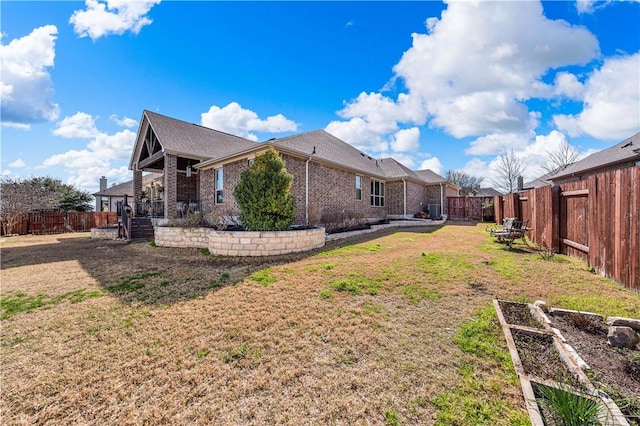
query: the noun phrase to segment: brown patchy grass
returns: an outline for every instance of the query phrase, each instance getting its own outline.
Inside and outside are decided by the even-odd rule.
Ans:
[[[640,316],[640,298],[589,272],[583,263],[557,256],[562,261],[546,261],[526,250],[507,250],[487,237],[484,227],[453,223],[441,228],[405,228],[336,242],[311,253],[273,258],[236,259],[208,256],[195,249],[170,249],[112,241],[92,241],[87,234],[10,238],[2,243],[1,298],[8,301],[20,293],[47,303],[2,319],[0,416],[6,424],[52,423],[57,424],[347,424],[437,424],[440,406],[432,401],[466,383],[469,364],[475,365],[474,379],[488,399],[499,399],[516,412],[525,413],[517,379],[459,349],[455,342],[459,329],[494,298],[509,300],[538,300],[588,304],[590,295],[609,302],[607,315]],[[508,425],[510,413],[493,423]]]

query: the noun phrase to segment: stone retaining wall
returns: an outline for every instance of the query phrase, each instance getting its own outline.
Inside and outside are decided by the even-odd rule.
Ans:
[[[114,240],[118,238],[118,227],[102,227],[100,228],[91,228],[91,239],[112,239]]]
[[[320,227],[309,229],[272,232],[234,231],[220,231],[210,228],[155,227],[155,244],[159,246],[172,247],[185,247],[208,248],[212,255],[237,256],[262,256],[277,255],[310,250],[325,246],[325,229]]]

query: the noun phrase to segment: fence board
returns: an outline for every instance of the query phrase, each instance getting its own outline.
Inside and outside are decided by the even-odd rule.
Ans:
[[[88,231],[92,228],[110,225],[117,224],[117,216],[115,212],[33,212],[25,215],[22,221],[14,226],[13,233],[21,235],[32,234],[55,234],[69,232],[84,232]],[[3,232],[5,227],[2,227]]]
[[[640,166],[630,168],[612,171],[591,176],[581,181],[523,191],[518,194],[509,194],[494,198],[494,203],[496,222],[500,224],[505,217],[516,217],[522,220],[528,220],[532,229],[527,236],[538,245],[555,248],[561,253],[583,259],[600,274],[616,281],[635,291],[640,293]]]

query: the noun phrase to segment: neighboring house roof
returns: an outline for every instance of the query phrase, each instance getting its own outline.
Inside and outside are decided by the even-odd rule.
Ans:
[[[476,196],[489,196],[493,197],[494,196],[498,196],[502,195],[502,193],[493,188],[479,188],[479,189],[476,194]]]
[[[559,168],[543,175],[529,182],[523,183],[523,189],[525,190],[538,188],[553,185],[551,179],[558,173],[566,169]]]
[[[125,196],[123,195],[133,196],[134,193],[133,188],[133,181],[129,181],[109,187],[103,191],[100,191],[93,194],[95,196]]]
[[[92,195],[97,196],[103,196],[120,197],[125,195],[129,196],[133,196],[134,193],[133,188],[133,180],[122,183],[114,185],[105,189],[104,191],[100,191],[92,194]],[[159,177],[163,175],[156,173],[145,174],[142,178],[143,184],[148,183],[159,178]]]
[[[595,153],[581,160],[574,163],[553,176],[552,180],[559,178],[568,177],[574,175],[582,175],[601,168],[608,167],[627,162],[634,161],[640,161],[640,132],[617,144],[612,147]]]

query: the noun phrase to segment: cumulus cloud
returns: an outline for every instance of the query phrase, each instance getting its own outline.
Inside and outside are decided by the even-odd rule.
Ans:
[[[138,125],[138,121],[134,119],[127,117],[119,118],[114,114],[110,115],[110,120],[117,124],[118,126],[128,128],[132,128],[137,126]]]
[[[71,116],[68,116],[58,123],[56,128],[53,130],[53,134],[59,136],[66,138],[91,138],[97,136],[99,132],[95,125],[94,118],[90,115],[83,112],[79,112]]]
[[[424,160],[421,164],[419,170],[422,170],[429,169],[438,174],[442,176],[443,172],[443,166],[439,158],[435,157],[431,157],[431,158]]]
[[[98,183],[95,176],[105,176],[117,182],[123,182],[131,179],[131,173],[126,166],[114,166],[114,163],[128,159],[135,142],[136,133],[128,129],[123,130],[113,134],[109,134],[101,131],[96,127],[94,117],[81,111],[71,116],[64,118],[53,131],[55,135],[66,138],[79,138],[90,139],[85,148],[69,150],[63,153],[54,155],[48,158],[42,163],[42,167],[49,167],[62,166],[69,177],[67,183],[90,190],[95,189]]]
[[[413,128],[399,130],[393,137],[391,144],[391,149],[395,152],[406,152],[417,151],[419,147],[420,130],[416,127],[411,127]]]
[[[458,138],[496,133],[528,133],[533,130],[530,112],[523,101],[531,98],[548,96],[552,89],[542,82],[542,77],[551,69],[570,65],[585,64],[600,54],[597,39],[585,28],[573,26],[564,21],[546,19],[540,2],[451,2],[440,18],[430,18],[427,22],[428,34],[413,34],[413,44],[394,68],[397,77],[402,78],[411,95],[424,99],[433,126],[439,127]]]
[[[293,121],[288,119],[281,114],[270,116],[265,119],[260,119],[254,111],[242,108],[237,102],[232,102],[222,108],[212,105],[208,111],[201,114],[201,124],[206,127],[243,137],[253,141],[258,141],[258,136],[252,132],[279,133],[293,131],[297,131],[297,124]]]
[[[640,52],[632,55],[608,58],[599,70],[594,71],[584,85],[584,109],[577,115],[555,115],[553,119],[556,126],[570,135],[575,136],[586,134],[601,139],[616,140],[626,138],[640,130],[640,66]]]
[[[0,89],[3,125],[28,130],[29,124],[57,120],[59,113],[59,106],[53,102],[53,89],[50,75],[48,69],[54,65],[55,53],[55,42],[58,31],[56,26],[48,25],[34,29],[29,35],[11,41],[7,44],[0,44],[0,67],[2,71],[0,85]]]
[[[160,0],[108,0],[104,1],[94,0],[85,0],[86,9],[74,11],[69,21],[74,27],[74,31],[81,37],[85,37],[89,36],[92,40],[96,40],[101,37],[111,34],[121,35],[128,30],[137,35],[144,26],[151,24],[152,20],[147,15],[153,6],[160,3]]]
[[[590,14],[595,12],[595,11],[603,8],[614,3],[614,0],[576,0],[576,8],[579,14]],[[636,2],[640,2],[640,0],[625,0],[627,1]],[[624,0],[616,0],[619,1],[626,1]]]
[[[584,86],[575,75],[567,72],[561,72],[556,75],[554,85],[554,93],[559,96],[563,96],[570,99],[581,100],[584,93]]]

